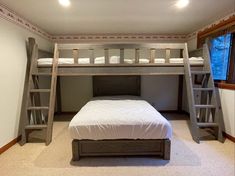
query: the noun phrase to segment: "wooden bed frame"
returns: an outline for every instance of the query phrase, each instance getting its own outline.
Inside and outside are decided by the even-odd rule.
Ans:
[[[74,139],[72,142],[72,149],[73,161],[79,161],[80,157],[87,156],[112,156],[145,155],[155,155],[160,157],[166,160],[170,160],[171,141],[168,139],[140,139],[136,140],[132,139],[126,139],[104,140],[78,140]],[[106,96],[125,95],[129,95],[140,96],[141,78],[140,76],[93,76],[93,97],[100,96]]]
[[[86,156],[136,156],[134,155],[150,156],[152,155],[161,157],[165,160],[170,160],[171,142],[169,139],[149,140],[124,140],[119,139],[121,140],[73,140],[72,143],[72,160],[74,161],[78,161],[81,157]]]

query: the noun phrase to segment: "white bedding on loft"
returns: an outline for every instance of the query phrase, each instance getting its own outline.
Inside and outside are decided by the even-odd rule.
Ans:
[[[69,128],[70,134],[73,139],[89,139],[93,140],[114,139],[164,139],[172,137],[172,129],[170,123],[157,111],[153,108],[150,104],[143,100],[132,99],[105,99],[101,100],[93,100],[89,102],[77,113],[69,124]]]
[[[38,64],[39,65],[52,65],[52,62],[53,58],[40,58],[37,60]],[[190,57],[189,60],[190,64],[202,64],[204,63],[204,59],[201,57]],[[59,58],[58,63],[59,64],[74,64],[74,58]],[[180,64],[184,63],[184,58],[170,58],[169,61],[169,63],[176,64]],[[109,63],[112,64],[119,64],[120,62],[120,56],[111,56],[109,59]],[[97,57],[94,59],[94,63],[97,64],[105,64],[105,57],[103,56],[101,57]],[[90,58],[78,58],[78,64],[90,64]],[[154,63],[158,64],[162,64],[166,63],[166,59],[164,58],[155,58],[154,61]],[[150,60],[145,58],[140,58],[139,61],[140,64],[146,64],[150,63]],[[135,60],[133,59],[124,59],[124,63],[127,64],[131,64],[135,63]]]
[[[37,61],[38,65],[52,65],[53,58],[39,58]],[[74,59],[72,58],[59,58],[58,60],[58,64],[74,64]]]
[[[204,63],[204,59],[201,57],[193,57],[189,58],[189,63],[192,64],[203,64]],[[184,63],[184,58],[170,58],[169,61],[171,63]]]

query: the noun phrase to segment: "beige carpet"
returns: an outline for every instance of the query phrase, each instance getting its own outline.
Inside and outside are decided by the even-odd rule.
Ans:
[[[20,175],[25,176],[30,175],[37,176],[41,175],[56,176],[71,176],[76,175],[93,176],[100,175],[127,176],[135,175],[139,176],[143,175],[148,176],[154,176],[159,175],[164,176],[168,176],[172,175],[177,176],[190,176],[194,175],[217,176],[235,176],[235,144],[228,140],[223,144],[217,141],[202,141],[201,144],[196,144],[191,138],[188,128],[188,123],[185,118],[185,116],[173,114],[165,114],[165,116],[169,118],[173,127],[174,135],[172,142],[171,161],[166,161],[153,157],[101,157],[83,158],[78,162],[71,162],[71,140],[67,129],[68,125],[68,122],[62,121],[56,121],[54,124],[53,142],[47,147],[42,143],[35,143],[36,139],[33,139],[34,143],[28,143],[22,147],[17,144],[0,156],[0,176],[16,176]],[[57,117],[63,119],[68,117]]]

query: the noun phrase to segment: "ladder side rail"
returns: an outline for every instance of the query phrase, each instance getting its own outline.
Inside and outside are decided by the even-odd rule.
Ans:
[[[55,43],[54,53],[52,69],[51,84],[51,90],[49,102],[49,108],[47,124],[46,144],[47,145],[49,145],[52,139],[53,122],[54,116],[55,105],[56,89],[57,78],[58,64],[59,53],[58,49],[58,45],[56,44]]]
[[[190,113],[191,129],[192,136],[194,141],[198,143],[199,143],[198,130],[197,123],[196,110],[194,106],[195,106],[194,94],[193,89],[192,79],[191,70],[190,66],[188,52],[187,45],[185,42],[185,47],[183,53],[184,61],[185,77],[186,81],[187,93],[189,108]]]
[[[211,62],[209,48],[209,41],[207,41],[203,46],[203,56],[205,61],[206,59],[206,68],[210,70],[211,74],[210,81],[209,79],[209,84],[213,89],[213,95],[212,95],[214,99],[213,100],[216,107],[216,108],[215,112],[213,112],[215,116],[214,119],[215,122],[218,123],[219,127],[218,132],[218,139],[220,142],[224,142],[224,137],[222,133],[225,129],[223,114],[221,104],[220,96],[218,90],[216,90],[214,83],[213,75],[212,73]]]
[[[29,112],[28,109],[29,104],[33,103],[29,101],[31,100],[30,94],[30,90],[33,85],[32,74],[34,71],[36,67],[38,54],[38,48],[35,42],[34,41],[31,57],[31,63],[29,72],[28,83],[26,90],[26,96],[25,105],[23,111],[22,123],[22,134],[21,143],[19,144],[24,145],[27,141],[27,135],[25,130],[26,125],[28,125],[30,121],[32,111]]]

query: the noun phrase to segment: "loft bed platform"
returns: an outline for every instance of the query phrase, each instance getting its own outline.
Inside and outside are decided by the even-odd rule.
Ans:
[[[54,60],[59,58],[60,53],[66,50],[70,50],[73,55],[73,58],[67,58],[69,59],[73,59],[73,62],[69,64],[56,64],[58,76],[69,76],[98,75],[185,75],[185,70],[184,59],[188,59],[187,43],[159,43],[145,44],[140,44],[55,44]],[[181,53],[182,57],[182,63],[170,63],[171,55],[171,50],[177,50]],[[88,58],[85,58],[89,59],[89,63],[82,64],[78,63],[79,57],[79,52],[82,50],[88,50],[90,54]],[[131,49],[135,51],[135,58],[130,60],[134,63],[126,63],[126,59],[124,59],[124,49]],[[110,55],[109,51],[113,49],[120,50],[120,54],[118,58],[119,63],[110,63]],[[38,72],[44,73],[48,73],[52,71],[52,60],[51,64],[37,65]],[[98,49],[104,51],[103,63],[95,63],[94,51]],[[146,59],[148,63],[141,63],[140,52],[143,48],[149,52],[149,57]],[[203,70],[204,63],[191,63],[192,69],[198,71]],[[156,58],[158,50],[165,50],[165,58]],[[164,59],[164,63],[156,63],[154,62],[159,59]]]
[[[100,75],[184,75],[185,73],[184,68],[184,64],[130,64],[109,64],[108,66],[104,64],[90,64],[84,65],[78,64],[75,64],[71,65],[58,65],[58,69],[57,74],[59,76],[71,76]],[[38,71],[41,73],[50,73],[51,71],[51,66],[38,66]],[[203,66],[203,64],[197,64],[193,65],[192,66],[192,70],[196,70],[198,71],[202,70]]]

